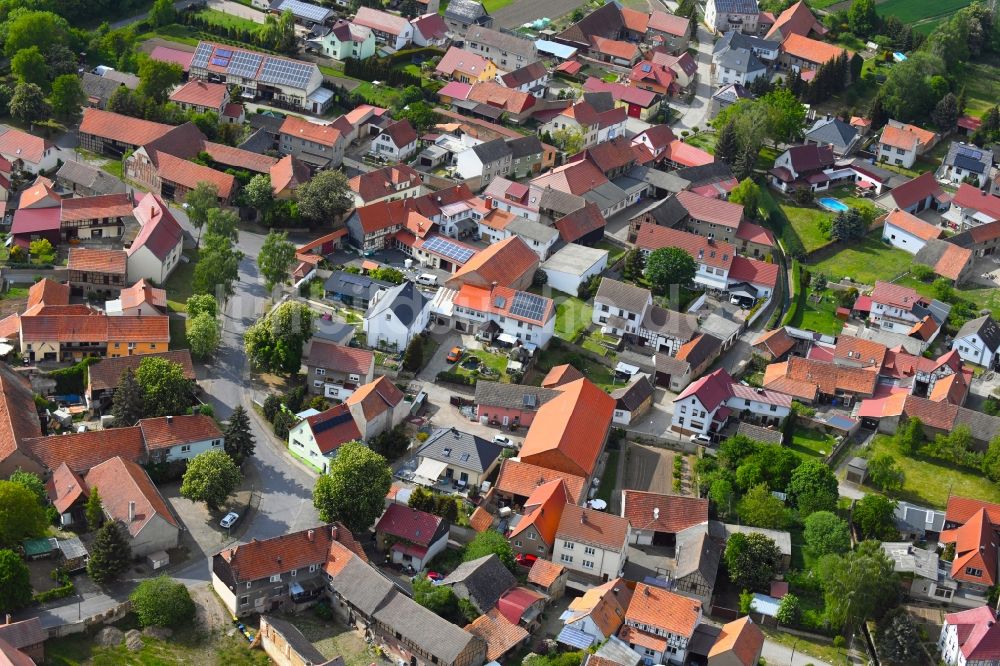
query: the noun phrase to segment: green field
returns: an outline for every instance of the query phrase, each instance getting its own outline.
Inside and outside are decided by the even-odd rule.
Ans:
[[[820,221],[830,219],[831,215],[827,212],[818,208],[810,207],[803,207],[790,203],[783,203],[779,205],[807,253],[829,244],[830,240],[819,228]]]
[[[816,430],[799,427],[794,431],[791,444],[789,448],[805,459],[814,458],[821,458],[829,454],[832,450],[835,443],[832,437]]]
[[[512,0],[483,0],[482,4],[486,11],[491,14],[502,8],[506,6],[512,2]]]
[[[893,15],[900,19],[903,23],[908,24],[917,29],[926,22],[939,22],[949,17],[958,10],[970,4],[970,0],[888,0],[877,5],[876,10],[881,16]]]
[[[701,149],[713,155],[717,138],[717,134],[714,132],[703,132],[696,135],[690,136],[684,139],[684,142]]]
[[[261,28],[261,24],[251,20],[234,15],[212,9],[204,9],[197,12],[196,16],[213,25],[229,28],[235,28],[251,32],[255,32]]]
[[[903,250],[891,247],[881,240],[881,232],[877,230],[859,241],[853,241],[821,260],[810,263],[806,266],[814,276],[821,272],[831,281],[838,281],[845,276],[857,282],[874,286],[876,281],[890,281],[908,272],[912,263],[912,256]]]
[[[551,296],[556,304],[556,312],[555,335],[567,341],[573,341],[577,335],[591,323],[593,309],[591,305],[575,297],[564,295],[560,292],[553,292]]]
[[[967,98],[966,113],[973,116],[980,117],[1000,100],[1000,60],[993,58],[986,62],[971,62],[964,65],[958,77],[958,86],[965,88]]]
[[[905,476],[902,490],[891,494],[896,498],[934,507],[944,508],[950,494],[976,498],[990,502],[1000,502],[1000,486],[989,481],[977,470],[972,470],[951,465],[942,461],[923,457],[919,455],[907,456],[902,453],[891,437],[880,435],[873,440],[871,448],[871,455],[884,452],[890,454],[900,466]]]
[[[843,322],[835,317],[835,313],[838,306],[830,290],[824,290],[818,303],[813,300],[814,292],[810,290],[798,296],[799,302],[795,315],[788,324],[794,327],[818,332],[824,334],[837,335],[843,330]]]

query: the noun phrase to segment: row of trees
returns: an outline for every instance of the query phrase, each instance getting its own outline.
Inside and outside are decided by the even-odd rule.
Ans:
[[[740,180],[750,177],[760,151],[767,139],[774,145],[794,140],[802,134],[805,126],[805,110],[792,91],[786,88],[779,88],[755,100],[743,100],[722,110],[711,123],[719,131],[715,156],[732,168],[735,177]]]
[[[286,10],[279,16],[269,13],[265,16],[265,23],[251,30],[237,26],[221,24],[197,10],[188,10],[181,14],[180,19],[182,23],[244,45],[251,45],[265,50],[292,55],[297,52],[297,41],[294,18],[290,10]]]
[[[314,226],[332,225],[353,207],[353,195],[348,179],[341,170],[326,170],[318,173],[306,183],[302,184],[295,190],[294,197],[277,199],[269,174],[258,174],[252,177],[240,193],[240,203],[256,211],[261,222],[268,227],[299,226],[304,223]]]

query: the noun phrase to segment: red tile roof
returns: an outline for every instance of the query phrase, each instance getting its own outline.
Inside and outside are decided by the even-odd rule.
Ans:
[[[775,358],[781,357],[794,347],[795,343],[788,334],[784,326],[764,334],[754,343],[754,347],[763,347]]]
[[[720,369],[700,378],[685,388],[683,392],[676,397],[674,401],[676,403],[690,396],[696,396],[707,411],[713,411],[731,397],[733,380],[724,369]]]
[[[523,281],[524,276],[535,271],[539,264],[539,256],[518,236],[512,236],[499,243],[493,244],[476,254],[460,269],[447,279],[446,283],[453,288],[462,285],[470,285],[488,289],[494,283],[501,287],[510,287]]]
[[[211,417],[203,415],[178,415],[178,416],[144,419],[140,420],[138,425],[141,429],[147,450],[152,451],[166,449],[179,445],[195,443],[223,438],[222,432]]]
[[[521,461],[545,466],[588,478],[593,472],[611,424],[615,400],[588,379],[584,378],[558,387],[561,394],[545,403],[539,410],[529,429],[520,452]]]
[[[853,57],[853,52],[847,50],[829,43],[816,40],[797,34],[790,34],[784,41],[781,48],[787,54],[804,61],[820,65],[835,59],[846,51],[848,60]]]
[[[945,615],[945,622],[949,625],[955,626],[961,651],[967,662],[986,663],[1000,659],[1000,623],[996,623],[996,614],[990,606],[986,605],[979,607]]]
[[[361,434],[348,406],[344,404],[339,404],[318,414],[309,417],[305,419],[308,424],[318,448],[322,454],[326,455],[334,451],[347,442],[361,440]]]
[[[274,157],[214,142],[204,141],[201,150],[208,153],[212,160],[223,166],[245,169],[259,173],[270,173],[271,168],[280,160]]]
[[[640,52],[638,48],[634,43],[604,38],[593,34],[590,38],[592,47],[597,51],[603,54],[616,58],[631,61],[639,57]]]
[[[519,623],[526,612],[533,606],[543,601],[546,597],[535,591],[525,587],[515,587],[504,592],[497,602],[496,610],[511,623]]]
[[[52,148],[54,144],[42,138],[14,128],[9,128],[0,135],[0,154],[7,155],[21,159],[28,163],[39,165],[44,158],[45,151]]]
[[[29,382],[16,374],[5,364],[0,364],[0,460],[5,460],[17,451],[28,438],[41,436],[41,428],[33,395]],[[59,466],[55,464],[52,469]]]
[[[944,544],[955,543],[955,554],[950,573],[952,579],[991,587],[997,581],[997,547],[995,531],[985,508],[981,508],[966,522],[958,528],[945,530],[940,535],[939,541]],[[981,571],[979,576],[969,573],[970,570]]]
[[[584,82],[584,90],[588,92],[610,92],[615,101],[621,101],[644,108],[648,108],[654,104],[658,95],[651,91],[619,83],[609,82],[591,76]]]
[[[368,561],[363,549],[348,529],[339,523],[332,523],[264,540],[256,540],[221,551],[218,556],[227,563],[236,583],[248,582],[268,578],[273,575],[317,565],[327,564],[331,555],[341,556],[345,548],[363,561]]]
[[[404,396],[403,392],[390,381],[384,374],[373,381],[358,388],[345,402],[348,406],[361,405],[364,418],[369,421],[400,403]]]
[[[563,566],[544,559],[537,559],[532,565],[527,578],[528,582],[547,589],[551,585],[562,575],[565,570]]]
[[[699,235],[675,229],[654,224],[643,224],[639,226],[635,246],[641,249],[652,251],[664,248],[679,248],[684,250],[697,262],[713,267],[729,271],[733,264],[737,253],[731,244],[720,241],[715,241]]]
[[[515,538],[529,527],[534,527],[540,537],[548,547],[554,546],[556,533],[563,509],[567,504],[567,497],[565,484],[562,479],[554,479],[535,488],[525,501],[521,519],[515,527],[509,533],[508,538]]]
[[[502,463],[495,487],[498,492],[523,497],[529,497],[535,490],[539,486],[555,479],[562,479],[566,485],[568,501],[575,504],[584,499],[584,487],[586,480],[581,477],[514,459],[504,459]]]
[[[15,211],[11,228],[11,233],[16,236],[39,233],[47,231],[54,232],[60,230],[59,208],[46,208],[28,209],[22,208]]]
[[[695,525],[708,521],[708,500],[694,497],[662,494],[635,490],[624,490],[622,515],[629,520],[634,529],[670,533],[676,533]]]
[[[606,220],[598,206],[594,203],[588,201],[579,209],[568,214],[556,221],[554,225],[559,232],[561,240],[567,243],[571,243],[606,226]]]
[[[154,60],[176,64],[182,67],[184,73],[190,70],[191,61],[193,60],[194,52],[166,46],[160,45],[154,48],[150,54],[150,58]]]
[[[719,658],[726,653],[731,653],[740,666],[754,666],[758,664],[763,647],[765,638],[760,628],[755,625],[748,615],[724,625],[709,653],[709,660]]]
[[[130,427],[32,438],[24,440],[24,447],[36,459],[49,469],[54,470],[64,463],[74,472],[84,473],[99,464],[116,457],[120,457],[132,461],[141,461],[145,455],[145,448],[141,430],[137,427]],[[100,493],[104,495],[103,485]],[[92,488],[93,484],[87,483]]]
[[[730,281],[745,281],[755,285],[763,285],[772,288],[776,287],[779,270],[779,265],[739,256],[735,256],[728,276]]]
[[[736,238],[749,242],[772,247],[776,245],[774,237],[771,231],[759,225],[743,220],[738,227],[736,234]]]
[[[510,621],[495,607],[465,627],[466,631],[483,640],[487,646],[486,659],[490,661],[496,661],[529,637],[528,631],[517,624]]]
[[[374,531],[378,534],[383,534],[401,539],[420,546],[429,547],[440,530],[442,518],[429,513],[398,504],[391,504],[386,510],[376,525]]]
[[[535,97],[529,93],[518,91],[490,81],[475,83],[469,92],[467,99],[480,103],[496,107],[513,114],[520,114],[524,112],[535,104]]]
[[[131,287],[124,289],[120,292],[119,298],[122,310],[127,310],[138,307],[147,303],[154,307],[164,311],[167,307],[166,292],[164,289],[154,287],[144,279],[140,279]]]
[[[111,194],[88,197],[79,197],[62,200],[60,218],[62,222],[93,220],[103,218],[128,217],[132,215],[133,204],[128,194],[122,193]]]
[[[172,250],[176,248],[183,240],[183,231],[165,203],[155,194],[147,193],[135,208],[134,215],[142,226],[139,233],[128,250],[129,257],[140,248],[145,247],[163,262]]]
[[[941,233],[941,229],[903,210],[895,209],[886,217],[884,224],[888,225],[892,225],[900,229],[913,236],[925,241],[939,237]]]
[[[165,152],[154,150],[151,156],[157,167],[157,173],[162,180],[192,190],[204,181],[216,185],[220,198],[228,200],[235,188],[236,184],[235,178],[231,175],[189,160],[180,158]]]
[[[725,201],[703,196],[687,191],[681,191],[676,194],[677,202],[681,204],[692,218],[700,221],[722,225],[735,230],[739,228],[743,215],[743,206]]]
[[[316,143],[328,147],[332,147],[343,140],[341,132],[332,126],[327,124],[314,123],[293,115],[287,115],[280,128],[279,133]]]
[[[172,102],[210,108],[218,111],[229,98],[227,85],[220,83],[214,83],[198,79],[194,79],[172,92],[169,98]]]
[[[950,243],[945,243],[943,253],[932,268],[933,268],[936,274],[951,280],[958,280],[965,269],[973,259],[973,251],[969,248],[963,248]],[[936,331],[936,322],[928,317],[925,317],[926,326],[934,325]],[[925,341],[930,337],[924,337]]]
[[[396,147],[401,149],[418,140],[418,135],[408,120],[405,119],[388,125],[383,131],[382,134],[386,135],[392,140]]]
[[[540,385],[545,388],[555,388],[564,384],[583,378],[585,375],[572,365],[566,364],[555,366],[545,375]]]
[[[436,65],[435,71],[446,76],[451,76],[456,72],[469,75],[475,79],[482,75],[492,66],[492,62],[477,54],[452,45]]]
[[[368,7],[363,6],[359,8],[353,21],[356,24],[365,26],[377,31],[386,33],[392,35],[400,35],[410,27],[408,20],[399,16]]]
[[[360,196],[362,200],[366,202],[390,196],[396,195],[400,187],[404,189],[419,187],[423,180],[421,174],[407,164],[397,164],[384,167],[367,173],[363,173],[350,179],[349,183],[352,190]]]
[[[816,385],[821,393],[828,395],[833,395],[840,391],[848,392],[865,396],[873,396],[877,379],[877,372],[868,369],[837,366],[832,363],[797,357],[792,357],[787,364],[787,378],[797,381]],[[774,390],[780,390],[775,386],[768,384],[767,388]]]
[[[93,467],[85,476],[85,481],[89,489],[98,489],[105,513],[113,519],[123,522],[131,535],[136,537],[149,521],[156,515],[175,527],[180,527],[162,496],[156,488],[145,470],[130,459],[116,456]],[[134,510],[133,519],[129,520],[130,510]]]
[[[1000,220],[1000,198],[989,193],[984,192],[978,188],[968,183],[962,183],[959,187],[952,200],[952,204],[963,209],[968,208],[972,210],[986,214],[994,220]]]
[[[28,291],[27,308],[29,309],[36,305],[65,305],[69,303],[70,291],[70,286],[67,284],[63,284],[47,278],[43,278],[31,286]]]
[[[902,209],[906,209],[929,197],[936,198],[942,195],[943,191],[937,182],[933,172],[927,172],[891,190],[890,193],[896,206]]]
[[[698,601],[661,588],[643,583],[638,583],[634,592],[626,614],[626,620],[665,630],[678,636],[691,638],[701,615],[701,607]]]
[[[919,138],[913,133],[904,127],[898,127],[891,125],[886,125],[883,129],[879,142],[880,144],[895,148],[900,148],[907,151],[915,151],[919,144]]]
[[[162,136],[174,128],[169,125],[140,119],[94,108],[85,108],[79,129],[79,133],[83,135],[92,135],[105,139],[113,140],[136,146],[141,146]]]
[[[88,272],[98,272],[125,275],[127,268],[127,256],[124,250],[118,250],[72,247],[69,251],[67,263],[67,269]]]
[[[676,79],[676,74],[669,68],[664,65],[646,61],[639,61],[631,70],[629,76],[629,80],[641,82],[649,81],[666,89],[670,88]]]
[[[658,10],[653,10],[650,15],[647,26],[649,30],[654,30],[681,37],[688,35],[690,30],[690,23],[689,19],[671,14]]]
[[[917,304],[922,302],[922,298],[918,292],[911,288],[887,282],[877,281],[871,295],[872,302],[885,305],[890,305],[904,310],[909,311]]]
[[[47,485],[49,497],[57,511],[64,514],[78,499],[90,495],[83,480],[79,474],[69,469],[67,465],[61,464],[53,473]]]
[[[842,335],[837,338],[834,354],[834,359],[845,359],[863,367],[872,367],[880,370],[885,360],[888,349],[885,345],[869,340],[849,335]]]
[[[271,167],[269,172],[274,193],[279,193],[286,189],[294,189],[301,185],[309,180],[310,174],[308,166],[291,155],[287,155]]]
[[[99,391],[117,388],[121,375],[128,369],[135,370],[144,358],[161,358],[180,365],[184,375],[187,379],[192,380],[196,378],[189,350],[174,350],[160,353],[144,354],[102,359],[98,362],[91,365],[88,370],[90,391]]]
[[[816,18],[804,1],[800,0],[779,15],[764,38],[770,40],[779,38],[786,39],[792,34],[808,36],[811,31],[823,36],[828,31]]]
[[[981,509],[985,509],[992,525],[1000,526],[1000,505],[973,498],[951,495],[948,500],[945,519],[947,523],[954,523],[963,524],[967,522]]]

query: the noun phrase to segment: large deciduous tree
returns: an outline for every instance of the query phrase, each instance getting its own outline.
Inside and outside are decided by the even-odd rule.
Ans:
[[[508,541],[496,531],[488,530],[477,534],[467,546],[463,558],[465,562],[472,561],[491,554],[495,554],[509,570],[515,571],[516,564],[514,552]]]
[[[304,218],[314,224],[333,224],[337,219],[351,208],[353,203],[353,196],[347,177],[339,170],[327,170],[320,172],[309,181],[299,186],[296,192],[298,203],[298,212]]]
[[[890,540],[898,537],[898,532],[895,526],[895,519],[894,515],[897,503],[881,495],[871,493],[866,495],[855,504],[851,517],[865,539],[875,539]]]
[[[833,513],[828,511],[817,511],[808,516],[805,521],[804,538],[806,546],[814,557],[819,557],[829,554],[840,554],[848,551],[851,546],[850,532],[848,524]]]
[[[868,618],[879,619],[898,599],[899,589],[892,559],[886,555],[878,541],[864,541],[854,551],[841,556],[828,556],[824,559],[821,578],[825,595],[826,615],[832,626],[848,635],[855,630]]]
[[[258,269],[265,282],[268,291],[272,290],[276,285],[285,283],[294,264],[296,249],[294,245],[287,240],[287,232],[279,232],[271,231],[265,238],[257,258]]]
[[[837,478],[828,466],[817,460],[806,460],[793,473],[787,490],[790,500],[798,509],[800,516],[804,518],[816,511],[835,511],[839,495]]]
[[[196,502],[205,502],[209,508],[215,510],[227,500],[238,487],[241,481],[240,471],[230,456],[223,451],[209,450],[198,455],[189,461],[183,477],[180,493],[183,497]]]
[[[152,418],[161,416],[185,414],[192,405],[193,391],[192,383],[184,374],[183,367],[178,363],[159,357],[151,357],[142,359],[135,372],[135,379],[142,392],[145,418]]]
[[[211,314],[202,313],[188,320],[186,331],[187,341],[193,356],[202,359],[208,358],[217,350],[220,343],[220,332],[218,322]]]
[[[20,82],[16,86],[9,104],[10,115],[24,123],[31,123],[45,118],[50,112],[49,106],[45,100],[44,93],[40,87],[34,83]]]
[[[312,311],[303,304],[289,301],[280,305],[265,317],[248,328],[244,335],[245,350],[248,358],[257,369],[291,373],[300,370],[303,346],[312,334],[314,315]]]
[[[53,82],[50,98],[53,111],[58,117],[67,118],[75,116],[80,110],[86,99],[79,77],[75,74],[64,74],[57,77]]]
[[[48,67],[44,57],[36,45],[17,53],[11,60],[10,65],[11,71],[19,83],[34,83],[44,90],[49,87],[49,76]]]
[[[146,580],[139,584],[129,597],[140,623],[144,627],[176,627],[190,623],[195,619],[196,609],[195,604],[186,586],[182,583],[174,581],[165,574],[155,578]]]
[[[0,546],[9,547],[15,546],[25,539],[39,536],[44,534],[48,523],[45,512],[33,491],[18,483],[10,481],[0,481]]]
[[[697,270],[697,266],[694,260],[688,252],[682,249],[673,247],[665,247],[653,251],[648,257],[645,267],[645,275],[654,291],[661,294],[667,293],[672,285],[684,287],[690,284],[693,280]]]
[[[327,472],[318,479],[313,492],[313,502],[322,520],[326,522],[341,521],[354,535],[362,535],[368,530],[384,510],[384,501],[392,482],[392,471],[386,459],[359,442],[348,442],[340,447]]]
[[[9,613],[28,605],[32,599],[32,591],[29,570],[19,554],[12,550],[4,549],[0,551],[0,612]]]
[[[180,82],[184,72],[179,65],[162,61],[147,58],[142,61],[139,67],[138,74],[140,81],[137,92],[141,95],[153,100],[160,105],[166,102],[169,91]]]
[[[729,536],[724,554],[724,558],[730,579],[738,588],[752,590],[765,590],[781,565],[781,553],[774,541],[765,535],[757,533],[735,533]]]
[[[785,527],[789,520],[788,512],[781,500],[771,494],[766,484],[762,483],[751,488],[738,503],[738,513],[743,522],[748,525],[772,529],[780,529]]]
[[[207,221],[209,211],[219,207],[219,193],[216,185],[206,182],[200,182],[185,195],[186,211],[191,224],[200,231]]]

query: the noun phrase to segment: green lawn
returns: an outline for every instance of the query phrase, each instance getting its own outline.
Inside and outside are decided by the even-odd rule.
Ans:
[[[993,313],[994,317],[1000,317],[1000,289],[992,288],[962,288],[958,293],[963,297],[972,301],[977,305],[978,309],[988,309]]]
[[[593,309],[592,305],[575,297],[561,294],[561,292],[555,292],[552,296],[556,304],[556,312],[555,335],[570,342],[591,323]]]
[[[882,16],[894,15],[904,23],[912,25],[930,19],[948,18],[958,10],[970,4],[970,0],[939,0],[929,1],[923,0],[919,1],[911,0],[887,0],[876,5],[876,11]]]
[[[110,174],[120,179],[123,179],[123,162],[120,160],[108,160],[103,164],[101,165],[101,169]]]
[[[198,259],[198,250],[189,250],[183,254],[189,261],[180,261],[163,286],[167,293],[167,302],[169,310],[176,312],[186,312],[186,301],[193,294],[192,285],[194,269]]]
[[[807,266],[813,275],[821,272],[831,281],[838,281],[844,277],[850,277],[853,281],[865,284],[874,285],[876,281],[891,281],[907,272],[912,264],[912,256],[903,250],[891,247],[883,242],[879,231],[875,231],[861,240],[844,245],[840,250],[821,260]]]
[[[620,382],[616,385],[613,371],[610,367],[579,355],[571,350],[555,344],[550,344],[549,348],[540,353],[537,363],[537,368],[542,376],[555,366],[569,363],[586,375],[593,382],[605,390],[611,390],[622,387]]]
[[[12,287],[0,294],[0,300],[11,300],[26,299],[28,295],[28,288],[24,287]]]
[[[789,200],[779,204],[794,231],[800,240],[806,252],[810,252],[831,243],[819,226],[821,221],[830,220],[832,216],[829,212],[815,207],[804,207],[793,203]]]
[[[262,24],[242,17],[211,9],[206,8],[201,10],[196,13],[198,17],[210,24],[227,28],[234,28],[251,32],[255,32],[261,28]]]
[[[966,113],[978,117],[984,115],[988,109],[995,105],[1000,96],[1000,60],[993,58],[983,62],[971,62],[964,65],[959,73],[957,85],[965,88],[967,98]]]
[[[596,498],[601,499],[609,503],[616,486],[618,464],[620,452],[616,450],[612,450],[608,452],[608,459],[601,477],[599,488],[596,494]]]
[[[902,490],[896,493],[890,493],[896,498],[928,506],[942,508],[946,506],[949,495],[957,495],[975,498],[991,502],[1000,502],[1000,486],[989,481],[979,471],[954,466],[942,461],[923,457],[919,455],[909,456],[903,454],[890,436],[879,435],[874,438],[871,449],[872,455],[884,452],[890,454],[899,465],[905,476]]]
[[[146,41],[153,38],[160,38],[164,40],[171,41],[191,46],[197,46],[200,41],[198,36],[198,32],[186,26],[179,24],[171,24],[156,28],[137,37],[137,41]]]
[[[493,13],[506,6],[511,3],[512,0],[483,0],[482,4],[486,11],[492,14]]]
[[[835,317],[835,312],[838,305],[830,290],[825,290],[821,295],[820,301],[816,302],[810,297],[814,295],[813,290],[807,290],[801,296],[795,317],[788,324],[794,327],[831,335],[838,335],[843,328],[843,322]]]
[[[470,350],[464,352],[459,362],[451,366],[450,370],[462,375],[479,377],[496,381],[504,381],[509,382],[506,372],[508,357],[504,355],[496,354],[482,350]],[[478,358],[483,366],[494,370],[498,375],[492,376],[485,375],[479,371],[466,368],[462,365],[469,357],[474,357]]]
[[[603,239],[594,246],[597,248],[609,251],[608,266],[610,266],[617,262],[620,257],[627,253],[627,249]]]
[[[798,653],[805,654],[835,666],[840,666],[850,663],[841,650],[833,647],[832,643],[827,643],[820,640],[787,633],[779,629],[772,628],[765,625],[759,625],[768,638],[789,648],[794,648]]]
[[[368,103],[377,106],[385,108],[393,106],[395,101],[399,98],[399,90],[385,85],[376,86],[370,82],[363,82],[353,91],[364,99]]]
[[[717,134],[714,132],[710,132],[706,131],[698,134],[690,136],[684,139],[684,142],[701,149],[713,155],[717,139]]]
[[[789,448],[804,458],[822,458],[829,454],[832,450],[835,443],[833,438],[816,430],[799,427],[795,431]]]

